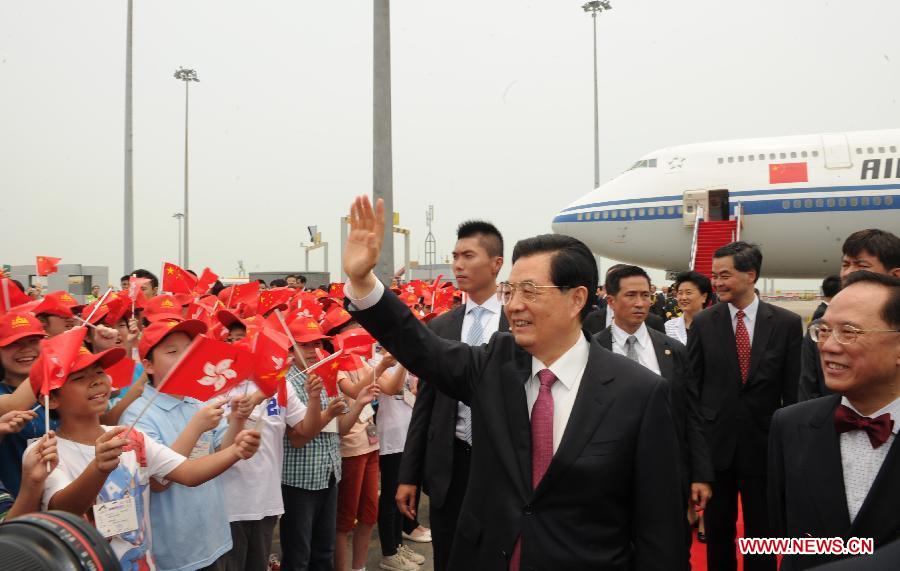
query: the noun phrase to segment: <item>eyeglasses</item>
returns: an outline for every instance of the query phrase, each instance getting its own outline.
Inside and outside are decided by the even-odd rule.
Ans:
[[[511,302],[517,290],[521,292],[522,296],[524,302],[529,303],[536,301],[537,297],[542,294],[541,289],[559,289],[563,291],[570,289],[568,286],[546,285],[537,285],[529,281],[515,283],[511,282],[502,282],[498,285],[497,292],[497,296],[502,305],[506,305]]]
[[[813,341],[818,343],[826,341],[829,337],[833,335],[835,340],[840,344],[847,345],[855,343],[860,335],[868,333],[900,333],[900,330],[862,329],[846,324],[835,327],[830,326],[824,322],[818,320],[810,324],[808,331],[810,337]]]

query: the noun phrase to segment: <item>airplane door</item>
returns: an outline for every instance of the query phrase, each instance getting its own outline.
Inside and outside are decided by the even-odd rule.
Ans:
[[[708,207],[705,219],[711,221],[720,221],[729,219],[728,189],[721,189],[719,190],[712,190],[708,192]]]
[[[709,192],[704,190],[686,191],[683,195],[683,225],[688,227],[694,225],[697,215],[698,209],[702,208],[704,219],[708,219],[709,205]]]
[[[845,135],[840,132],[835,134],[824,134],[821,136],[825,160],[825,167],[829,169],[848,168],[852,166],[851,156],[849,146]]]

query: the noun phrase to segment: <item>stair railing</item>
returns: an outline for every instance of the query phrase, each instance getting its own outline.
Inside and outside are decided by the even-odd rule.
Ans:
[[[702,206],[698,205],[696,209],[695,223],[693,229],[692,236],[692,240],[689,269],[694,270],[695,268],[696,257],[698,245],[698,233],[700,224],[703,220],[704,210]]]
[[[741,202],[738,202],[735,208],[736,222],[736,240],[739,241],[741,240],[741,234],[743,219],[743,207]]]

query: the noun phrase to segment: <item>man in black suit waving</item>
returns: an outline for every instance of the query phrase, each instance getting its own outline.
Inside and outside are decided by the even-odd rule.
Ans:
[[[693,373],[685,346],[677,340],[647,327],[645,322],[653,301],[650,286],[650,276],[639,266],[624,266],[606,275],[607,302],[615,313],[613,323],[594,337],[605,348],[634,360],[669,381],[671,413],[673,417],[679,448],[682,472],[682,497],[686,515],[689,500],[697,510],[704,510],[712,492],[710,484],[713,479],[714,473],[701,419],[699,415],[696,387],[691,378]],[[688,567],[690,557],[691,529],[685,516],[685,566]]]
[[[776,409],[796,402],[800,362],[801,320],[797,315],[759,300],[754,291],[762,266],[762,254],[757,246],[736,241],[714,252],[712,267],[712,283],[721,302],[697,314],[692,325],[688,341],[688,349],[700,398],[700,412],[706,424],[706,433],[715,470],[713,494],[705,513],[709,569],[732,571],[737,568],[735,543],[738,491],[741,497],[745,534],[749,537],[767,537],[770,529],[766,501],[766,452],[770,420]],[[744,570],[775,570],[775,557],[768,555],[744,556]]]
[[[418,395],[413,411],[401,460],[398,491],[396,497],[400,510],[408,517],[415,518],[415,500],[418,487],[422,485],[430,500],[430,520],[435,571],[444,571],[447,567],[453,538],[468,479],[472,440],[471,412],[468,406],[436,390],[427,378],[421,378]],[[483,221],[466,221],[458,227],[456,244],[453,251],[453,271],[459,288],[468,294],[468,303],[430,321],[429,328],[441,337],[476,345],[486,344],[496,331],[508,331],[509,327],[496,294],[496,278],[503,264],[503,237],[494,225]]]
[[[769,447],[769,498],[774,534],[785,537],[850,538],[873,538],[876,551],[900,538],[900,446],[896,437],[900,420],[900,400],[897,388],[900,384],[900,278],[860,270],[845,278],[842,291],[835,296],[822,321],[811,326],[810,333],[818,345],[827,387],[836,394],[807,401],[779,410],[773,418]],[[786,555],[782,565],[782,570],[806,569],[840,557],[836,555]],[[858,568],[851,562],[846,568]]]
[[[473,444],[470,476],[448,567],[453,570],[588,569],[674,569],[683,565],[683,519],[674,428],[668,409],[667,382],[627,358],[618,356],[587,340],[581,330],[582,319],[596,292],[597,272],[593,256],[584,244],[568,236],[544,235],[517,243],[510,278],[498,288],[512,333],[497,332],[488,344],[477,347],[441,338],[420,323],[399,300],[379,283],[371,272],[379,258],[384,226],[383,202],[373,208],[366,196],[354,201],[344,256],[347,302],[356,319],[413,373],[430,380],[439,390],[472,406]]]

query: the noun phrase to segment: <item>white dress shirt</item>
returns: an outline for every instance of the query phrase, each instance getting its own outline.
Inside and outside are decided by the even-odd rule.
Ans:
[[[558,448],[567,425],[588,359],[590,345],[584,336],[579,336],[578,341],[552,365],[548,367],[535,357],[532,357],[532,376],[525,382],[526,400],[529,414],[529,418],[540,389],[538,374],[541,370],[549,368],[558,379],[552,386],[551,391],[554,407],[553,430],[553,449],[555,454]]]
[[[900,398],[896,399],[885,407],[870,415],[861,415],[845,396],[841,402],[862,416],[876,417],[889,412],[894,423],[891,434],[886,442],[877,448],[873,448],[865,430],[854,430],[840,434],[839,439],[846,500],[851,523],[854,521],[869,492],[876,477],[896,437],[900,423]]]
[[[483,329],[482,337],[478,345],[487,343],[493,334],[498,331],[502,307],[496,295],[491,295],[480,307],[485,310],[480,318]],[[457,418],[455,428],[455,438],[471,443],[471,416],[470,407],[460,401],[458,405]],[[469,332],[472,328],[474,320],[473,309],[480,306],[470,298],[466,302],[460,340],[468,342]]]
[[[606,307],[606,318],[604,327],[609,327],[613,322],[614,317],[614,313],[612,309],[608,304]]]
[[[664,323],[665,332],[668,336],[678,340],[683,344],[687,345],[687,329],[686,329],[684,317],[680,315],[680,317],[670,319]]]
[[[638,355],[639,363],[648,369],[659,375],[660,371],[658,362],[651,338],[645,323],[642,323],[638,330],[634,334],[636,340],[635,349]],[[626,341],[631,334],[628,333],[614,323],[611,325],[612,337],[612,348],[613,352],[620,355],[627,356],[627,350]]]
[[[749,339],[752,347],[755,326],[759,305],[759,298],[755,295],[753,302],[744,309],[744,322],[747,329]],[[736,316],[738,310],[739,309],[729,302],[728,307],[731,317],[732,329],[736,332],[737,321]]]

